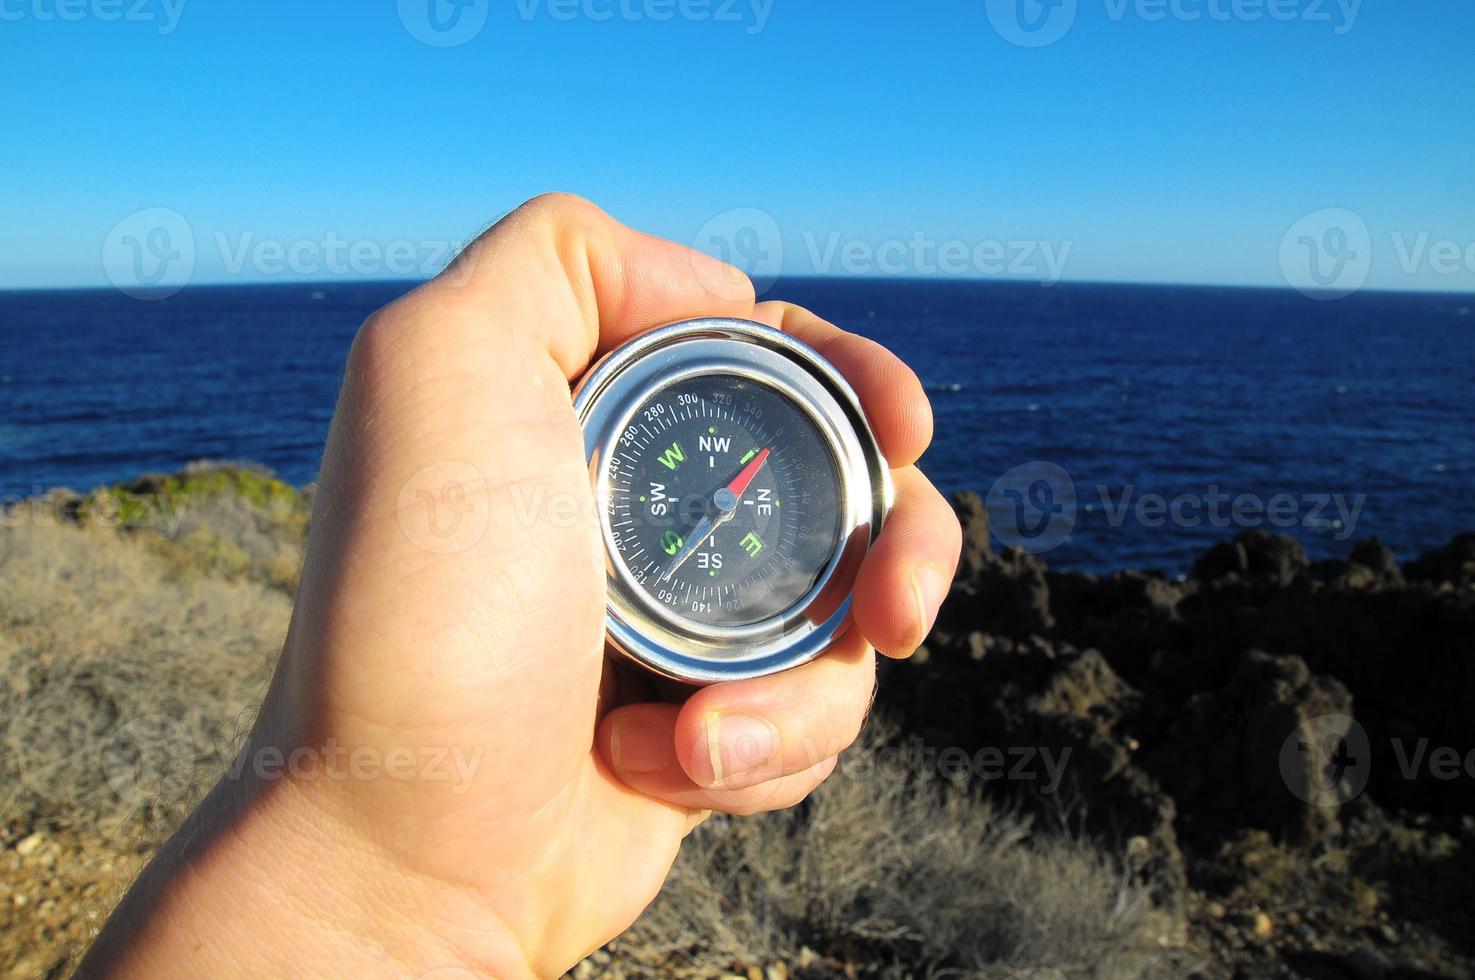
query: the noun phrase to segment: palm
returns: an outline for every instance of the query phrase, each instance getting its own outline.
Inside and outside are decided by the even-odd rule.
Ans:
[[[601,934],[614,935],[628,925],[659,889],[687,826],[688,811],[632,790],[612,774],[593,746],[597,719],[617,707],[622,683],[603,651],[604,581],[600,545],[592,523],[576,420],[566,400],[528,430],[529,443],[546,446],[534,475],[481,496],[475,482],[506,470],[507,428],[488,433],[478,420],[511,415],[504,400],[530,397],[513,385],[446,384],[444,404],[478,406],[440,420],[380,413],[374,444],[345,447],[345,457],[383,460],[383,448],[429,426],[443,433],[442,451],[403,459],[410,481],[393,496],[411,506],[324,536],[336,539],[332,567],[357,569],[350,609],[335,611],[333,636],[317,640],[311,660],[330,711],[319,717],[341,743],[413,750],[421,761],[444,749],[443,780],[407,785],[379,778],[351,784],[356,810],[373,817],[380,840],[408,870],[475,889],[504,921],[518,914],[502,898],[528,886],[587,903],[584,909],[566,908],[570,922],[599,922]],[[485,363],[466,372],[483,378],[499,368]],[[574,517],[557,520],[542,510],[555,505]]]

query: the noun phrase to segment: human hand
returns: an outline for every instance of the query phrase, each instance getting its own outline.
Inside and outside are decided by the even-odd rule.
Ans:
[[[502,977],[557,974],[629,926],[658,892],[684,836],[709,810],[750,813],[793,805],[818,786],[859,731],[874,692],[874,648],[905,657],[922,641],[952,578],[961,536],[951,509],[913,464],[931,439],[931,409],[913,372],[882,348],[785,303],[756,303],[746,277],[706,256],[623,227],[586,201],[555,194],[526,203],[479,239],[442,275],[373,315],[355,340],[328,442],[293,622],[274,681],[246,747],[239,777],[222,782],[139,881],[95,947],[83,972],[418,974],[453,965]],[[812,344],[852,382],[894,473],[896,506],[856,580],[853,629],[829,653],[789,672],[689,692],[604,656],[605,560],[570,385],[597,356],[646,328],[704,314],[757,319]],[[376,778],[335,778],[330,750],[385,761]],[[305,764],[268,778],[252,762],[272,751]],[[387,776],[396,754],[417,764]],[[429,760],[440,751],[445,772],[430,773]]]

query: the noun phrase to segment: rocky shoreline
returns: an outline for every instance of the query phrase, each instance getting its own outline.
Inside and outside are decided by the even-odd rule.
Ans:
[[[1252,530],[1208,549],[1183,580],[1128,570],[1101,576],[1052,570],[1038,557],[992,547],[983,501],[971,492],[954,500],[966,535],[960,570],[934,631],[911,661],[882,663],[875,724],[828,787],[799,809],[755,820],[711,821],[690,841],[661,901],[629,934],[581,965],[577,976],[759,976],[1200,977],[1422,978],[1475,976],[1475,534],[1402,564],[1378,541],[1357,542],[1346,559],[1311,563],[1294,540]],[[62,976],[136,868],[230,760],[234,735],[261,695],[285,630],[312,498],[256,468],[201,463],[171,477],[149,476],[84,496],[60,491],[10,509],[0,527],[0,792],[0,976]],[[898,747],[904,781],[872,779],[867,768]]]
[[[1209,954],[1211,975],[1353,977],[1475,975],[1475,564],[1475,534],[1401,565],[1377,539],[1358,542],[1347,559],[1310,562],[1294,538],[1248,531],[1205,552],[1182,581],[1128,570],[1104,576],[1051,571],[1037,556],[992,549],[986,511],[977,493],[954,498],[965,532],[964,561],[937,626],[916,659],[891,666],[881,681],[879,705],[929,745],[960,748],[957,759],[1022,747],[1070,754],[1063,785],[1047,795],[1035,779],[998,777],[985,792],[1014,799],[1041,820],[1062,822],[1121,849],[1177,924],[1184,944]]]

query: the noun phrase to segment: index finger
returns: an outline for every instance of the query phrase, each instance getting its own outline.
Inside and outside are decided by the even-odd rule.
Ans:
[[[883,452],[892,468],[908,467],[920,457],[931,441],[933,426],[931,408],[922,385],[910,367],[879,343],[846,331],[803,308],[787,302],[771,301],[755,305],[753,318],[787,332],[812,347],[833,364],[856,391]]]
[[[456,369],[471,368],[477,355],[505,364],[507,341],[527,343],[550,354],[569,381],[580,376],[593,358],[645,330],[665,323],[704,316],[751,317],[754,303],[753,285],[740,270],[694,249],[629,228],[587,200],[568,194],[545,194],[523,204],[473,241],[441,275],[392,304],[407,315],[391,319],[424,321],[441,336],[446,361]]]

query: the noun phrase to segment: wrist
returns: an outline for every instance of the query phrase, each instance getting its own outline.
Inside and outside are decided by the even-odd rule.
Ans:
[[[78,976],[149,976],[175,974],[222,976],[299,975],[418,976],[490,976],[518,978],[534,976],[511,930],[476,896],[457,887],[418,876],[392,860],[335,813],[335,807],[318,796],[332,788],[284,778],[264,781],[245,772],[225,777],[156,856],[130,890],[87,957]]]

